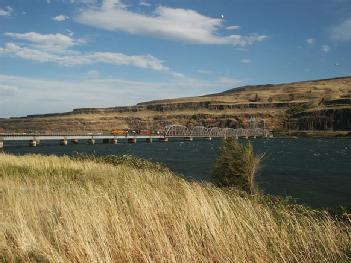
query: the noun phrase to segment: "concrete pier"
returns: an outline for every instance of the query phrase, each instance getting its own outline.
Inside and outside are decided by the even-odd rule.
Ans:
[[[63,139],[61,140],[60,140],[59,144],[63,146],[67,146],[68,142],[67,139]]]
[[[130,143],[135,144],[137,141],[137,139],[135,138],[128,138],[128,143]]]
[[[71,139],[71,144],[78,144],[78,139]]]
[[[212,139],[212,137],[204,137],[204,140],[209,141],[213,140]]]
[[[29,142],[29,146],[34,147],[38,146],[37,145],[37,140],[30,140]]]
[[[0,141],[0,150],[4,148],[4,142],[2,141]]]
[[[118,140],[116,139],[111,139],[110,142],[110,144],[117,144],[118,142]]]
[[[94,145],[95,143],[95,139],[91,138],[92,139],[88,139],[87,143],[88,141],[88,144]]]
[[[146,138],[146,142],[148,143],[152,143],[153,142],[152,138]]]
[[[166,137],[161,137],[160,139],[159,137],[159,142],[168,142],[168,138]]]
[[[193,141],[193,137],[184,137],[184,141]]]

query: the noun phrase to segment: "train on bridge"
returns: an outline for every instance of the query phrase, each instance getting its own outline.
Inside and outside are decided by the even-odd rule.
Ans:
[[[171,138],[175,138],[182,139],[186,141],[191,141],[195,138],[208,140],[212,140],[212,138],[226,138],[230,137],[237,138],[242,138],[273,137],[270,131],[266,129],[253,127],[249,128],[240,128],[236,129],[232,128],[225,128],[213,127],[209,128],[201,126],[188,127],[181,125],[169,125],[164,128],[163,131],[141,130],[117,129],[112,130],[109,134],[100,133],[70,134],[61,133],[49,134],[32,133],[10,134],[0,134],[0,148],[4,148],[4,142],[9,141],[28,141],[30,146],[36,147],[41,141],[56,140],[62,145],[67,145],[68,143],[77,144],[79,140],[85,140],[89,144],[95,144],[96,140],[102,140],[103,143],[117,144],[117,140],[125,140],[129,143],[135,143],[139,140],[144,140],[148,143],[154,142],[152,140],[157,140],[161,142],[167,142]]]
[[[150,135],[158,135],[162,134],[162,131],[154,130],[143,129],[139,130],[135,129],[113,129],[111,132],[112,135],[139,135],[143,136]]]

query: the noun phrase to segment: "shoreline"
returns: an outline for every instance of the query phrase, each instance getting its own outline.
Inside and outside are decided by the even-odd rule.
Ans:
[[[351,131],[289,131],[291,132],[285,131],[274,131],[272,132],[275,138],[332,138],[347,137],[351,137]]]

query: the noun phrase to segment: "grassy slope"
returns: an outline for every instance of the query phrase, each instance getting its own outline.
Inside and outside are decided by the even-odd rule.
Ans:
[[[285,205],[266,202],[257,197],[242,197],[234,193],[229,194],[215,187],[186,181],[165,170],[155,169],[136,169],[124,164],[115,166],[91,161],[73,161],[68,158],[33,156],[18,157],[0,154],[0,262],[27,262],[31,261],[42,262],[192,262],[347,262],[351,244],[350,227],[333,220],[326,215],[313,212],[303,208],[289,207]]]

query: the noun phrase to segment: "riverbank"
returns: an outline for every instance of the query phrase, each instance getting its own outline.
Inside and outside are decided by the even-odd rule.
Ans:
[[[325,213],[313,211],[307,208],[267,199],[262,196],[251,196],[225,191],[210,185],[187,181],[177,176],[164,167],[147,162],[141,163],[130,160],[100,162],[92,160],[73,160],[67,157],[29,155],[25,156],[16,156],[0,154],[0,223],[0,256],[4,261],[37,262],[145,262],[153,261],[182,262],[200,261],[205,262],[346,262],[350,260],[351,226],[345,221],[337,221]]]
[[[292,138],[290,137],[299,138],[306,138],[304,137],[313,138],[328,138],[347,137],[351,137],[351,131],[327,131],[313,130],[315,131],[310,130],[310,131],[273,131],[274,137],[283,138]]]

